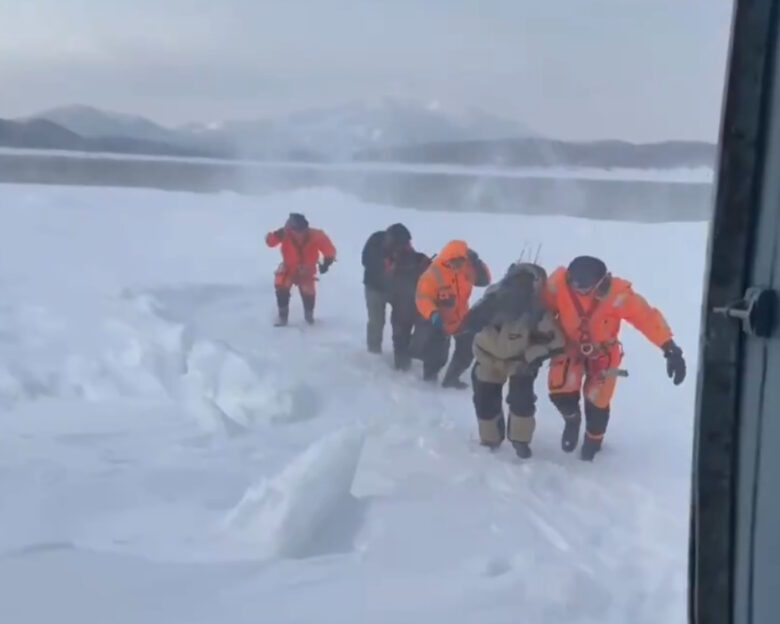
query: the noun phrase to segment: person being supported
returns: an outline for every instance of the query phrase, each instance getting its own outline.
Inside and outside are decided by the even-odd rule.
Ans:
[[[306,323],[314,323],[314,313],[318,262],[321,255],[323,259],[319,266],[320,275],[326,273],[336,258],[336,249],[327,235],[321,230],[309,227],[308,221],[302,214],[291,213],[284,227],[267,234],[265,243],[270,247],[281,246],[282,262],[275,272],[275,285],[278,313],[277,327],[287,325],[289,317],[290,292],[293,286],[297,286],[301,295]]]
[[[572,452],[577,446],[581,424],[580,395],[584,392],[586,429],[581,454],[582,460],[591,461],[601,448],[610,415],[610,406],[618,377],[627,374],[619,368],[623,353],[618,337],[622,320],[628,321],[661,350],[666,359],[667,373],[676,386],[683,382],[686,374],[686,367],[681,348],[673,340],[672,333],[663,315],[632,289],[630,282],[611,275],[603,261],[589,256],[576,257],[567,267],[559,267],[549,278],[545,292],[545,305],[556,315],[567,341],[566,353],[553,358],[550,364],[548,383],[551,400],[563,417],[565,422],[561,443],[563,451]]]
[[[462,324],[469,309],[469,301],[474,286],[481,287],[488,286],[491,280],[489,268],[464,241],[455,240],[448,243],[419,279],[416,291],[416,305],[422,320],[415,329],[413,352],[423,360],[423,376],[426,381],[436,382],[439,371],[447,364],[451,336],[455,336],[455,347],[452,359],[442,382],[443,387],[461,389],[469,386],[459,379],[473,361],[472,346],[475,333],[462,330]]]
[[[413,329],[418,318],[415,302],[415,293],[418,279],[430,264],[430,259],[424,254],[415,250],[411,242],[411,233],[402,223],[395,223],[385,230],[373,233],[366,242],[362,255],[362,262],[365,269],[364,278],[366,304],[368,313],[367,334],[367,347],[369,352],[381,354],[387,304],[391,305],[391,318],[394,365],[397,370],[408,370],[411,365],[410,345]]]
[[[480,442],[485,446],[495,449],[507,438],[512,444],[518,456],[525,459],[531,456],[531,442],[535,428],[536,396],[534,392],[534,383],[542,363],[551,357],[563,352],[565,344],[563,335],[552,315],[542,304],[541,297],[547,277],[545,271],[536,264],[519,261],[511,265],[501,281],[487,289],[484,296],[471,308],[463,324],[464,328],[476,334],[473,347],[476,362],[472,370],[473,401],[476,413]],[[503,389],[506,384],[508,388],[506,399],[510,412],[505,420],[502,404]]]

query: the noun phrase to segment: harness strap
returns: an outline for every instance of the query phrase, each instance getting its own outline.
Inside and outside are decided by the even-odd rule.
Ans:
[[[567,289],[570,297],[579,317],[580,323],[580,343],[590,343],[591,339],[589,327],[589,323],[593,315],[598,308],[602,301],[596,294],[591,301],[587,311],[583,308],[582,304],[573,288],[567,282]]]

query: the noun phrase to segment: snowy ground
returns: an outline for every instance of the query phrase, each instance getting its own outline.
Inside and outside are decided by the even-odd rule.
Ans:
[[[644,225],[499,215],[414,212],[367,205],[331,190],[309,190],[259,199],[132,190],[10,186],[0,186],[0,610],[0,622],[189,624],[210,622],[531,623],[683,623],[685,616],[688,494],[696,353],[706,231],[705,224]],[[619,388],[604,451],[591,466],[559,451],[560,423],[539,380],[539,421],[532,460],[521,464],[508,447],[493,455],[477,447],[470,395],[426,387],[414,374],[393,373],[389,354],[379,358],[364,353],[364,315],[359,254],[367,234],[401,219],[409,225],[419,248],[432,253],[451,238],[464,237],[499,274],[527,243],[543,243],[541,261],[550,269],[579,253],[596,253],[665,311],[689,360],[691,378],[679,389],[668,383],[661,355],[630,328],[623,333],[630,375]],[[320,283],[319,326],[303,328],[296,304],[291,329],[273,329],[272,273],[279,255],[262,244],[263,233],[280,225],[289,211],[305,211],[314,225],[325,227],[339,247],[339,261]]]

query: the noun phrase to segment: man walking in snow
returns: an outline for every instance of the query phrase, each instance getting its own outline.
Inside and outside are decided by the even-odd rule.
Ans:
[[[362,257],[366,303],[368,318],[366,339],[368,352],[381,353],[387,305],[391,305],[391,324],[395,369],[406,370],[411,366],[410,346],[411,336],[417,317],[415,302],[415,292],[418,279],[431,262],[425,254],[416,251],[411,244],[411,234],[404,224],[396,223],[371,235],[363,248]]]
[[[301,295],[306,323],[314,323],[314,313],[316,290],[316,276],[320,254],[323,259],[319,266],[319,272],[324,275],[335,260],[336,250],[332,242],[322,230],[311,228],[304,215],[297,213],[291,213],[284,227],[268,233],[265,240],[269,248],[281,245],[282,261],[275,273],[275,287],[278,310],[277,326],[284,326],[288,324],[291,286],[297,286]]]
[[[416,306],[423,320],[415,331],[415,350],[423,360],[423,373],[425,381],[437,381],[439,372],[447,362],[451,337],[455,335],[455,347],[452,359],[442,382],[443,387],[463,389],[469,386],[459,378],[473,360],[472,350],[473,332],[461,331],[463,321],[469,309],[469,300],[474,286],[483,287],[489,285],[491,278],[489,268],[464,241],[454,240],[446,245],[419,279],[416,292]]]
[[[483,297],[468,313],[463,325],[466,330],[475,333],[473,351],[476,361],[472,369],[473,401],[477,418],[480,443],[493,449],[498,447],[506,437],[512,444],[518,456],[525,459],[532,455],[530,446],[535,428],[536,396],[534,392],[534,383],[543,362],[553,356],[563,352],[565,343],[563,334],[550,312],[546,310],[541,299],[547,277],[544,269],[535,264],[518,261],[510,266],[506,274],[499,283],[488,288]],[[508,391],[506,399],[509,409],[508,417],[505,421],[502,403],[503,387],[508,380]]]
[[[548,382],[550,398],[563,417],[565,424],[561,442],[564,451],[571,452],[577,447],[581,422],[580,395],[584,393],[586,426],[581,454],[583,460],[591,461],[601,448],[610,415],[610,405],[620,371],[618,367],[623,357],[622,346],[618,338],[622,320],[626,320],[661,350],[666,362],[667,373],[675,385],[681,384],[686,375],[686,366],[682,351],[673,339],[672,333],[662,313],[649,305],[643,297],[634,292],[630,282],[611,275],[603,261],[591,256],[576,257],[567,267],[559,267],[549,278],[544,293],[546,306],[557,318],[567,339],[567,351],[551,361]]]

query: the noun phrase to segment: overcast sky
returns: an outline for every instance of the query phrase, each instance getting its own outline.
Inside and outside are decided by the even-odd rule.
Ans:
[[[17,116],[63,104],[84,103],[115,110],[141,114],[167,124],[272,115],[298,109],[390,95],[439,102],[459,108],[474,106],[522,121],[542,133],[565,138],[613,137],[634,140],[681,138],[716,140],[731,18],[731,0],[276,0],[0,0],[0,116]]]

